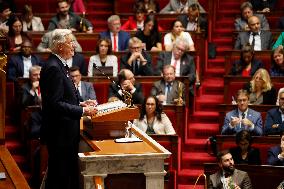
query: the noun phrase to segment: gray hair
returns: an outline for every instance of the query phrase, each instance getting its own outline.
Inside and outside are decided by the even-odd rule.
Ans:
[[[52,41],[51,48],[52,52],[57,52],[58,45],[66,42],[66,36],[72,34],[72,31],[68,29],[56,29],[52,32],[51,37],[52,35]]]
[[[111,15],[108,19],[107,21],[108,23],[109,24],[116,20],[120,20],[120,17],[117,15]]]
[[[188,41],[184,38],[183,37],[180,37],[176,38],[176,39],[173,44],[173,47],[175,47],[181,44],[183,44],[185,47],[185,51],[188,51],[189,49],[189,45]]]
[[[280,96],[283,92],[284,94],[284,87],[282,88],[280,88],[278,92],[278,95],[276,105],[279,106],[279,102]]]
[[[30,67],[29,72],[30,76],[34,71],[41,71],[41,66],[35,65],[31,67]]]
[[[141,46],[142,42],[139,38],[135,37],[133,37],[131,38],[130,39],[128,44],[130,48],[131,47],[135,44],[140,44]]]

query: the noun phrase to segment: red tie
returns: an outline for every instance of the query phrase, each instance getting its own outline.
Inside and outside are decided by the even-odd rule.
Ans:
[[[113,34],[114,43],[113,41],[114,45],[113,50],[116,51],[117,51],[117,41],[116,34]]]
[[[38,96],[40,96],[41,92],[40,91],[40,87],[38,87]]]
[[[175,60],[173,65],[174,67],[175,69],[177,65],[177,60]]]

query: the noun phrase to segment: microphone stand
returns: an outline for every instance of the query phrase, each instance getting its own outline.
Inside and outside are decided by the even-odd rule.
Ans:
[[[124,102],[126,103],[128,107],[133,107],[132,98],[132,94],[129,92],[121,88],[123,87],[119,86],[121,85],[117,83],[107,75],[95,64],[92,65],[104,76],[109,80],[121,90],[123,94]]]

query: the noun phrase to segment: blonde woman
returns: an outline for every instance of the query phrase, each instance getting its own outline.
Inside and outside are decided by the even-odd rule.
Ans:
[[[188,41],[189,45],[189,51],[195,51],[194,43],[192,39],[190,34],[188,32],[184,32],[184,28],[181,21],[179,20],[174,20],[176,21],[172,22],[171,28],[171,32],[166,34],[164,37],[164,42],[165,50],[167,51],[171,51],[173,47],[173,44],[178,37],[181,37]]]
[[[250,99],[249,97],[250,104],[258,105],[262,104],[267,105],[274,105],[276,102],[276,91],[271,82],[271,80],[268,72],[266,69],[260,68],[262,69],[258,69],[253,76],[253,77],[249,84],[245,86],[245,89],[249,91],[250,91]]]

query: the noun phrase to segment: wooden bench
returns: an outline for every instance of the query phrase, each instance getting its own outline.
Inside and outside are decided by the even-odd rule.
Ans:
[[[243,88],[245,84],[249,82],[251,79],[250,77],[234,76],[225,75],[224,78],[224,103],[227,104],[231,104],[232,100],[232,96],[236,96],[235,95],[238,90]],[[271,80],[273,84],[277,91],[282,87],[284,87],[284,82],[283,84],[284,78],[284,77],[271,77]]]
[[[236,165],[235,167],[240,170],[245,171],[247,172],[250,178],[252,185],[253,188],[260,189],[277,188],[277,187],[283,180],[284,171],[284,167],[278,166],[269,166],[261,165],[263,166],[253,165]],[[218,164],[214,163],[205,163],[204,166],[204,172],[208,179],[209,179],[209,175],[214,174],[215,172],[219,170],[219,168]]]

